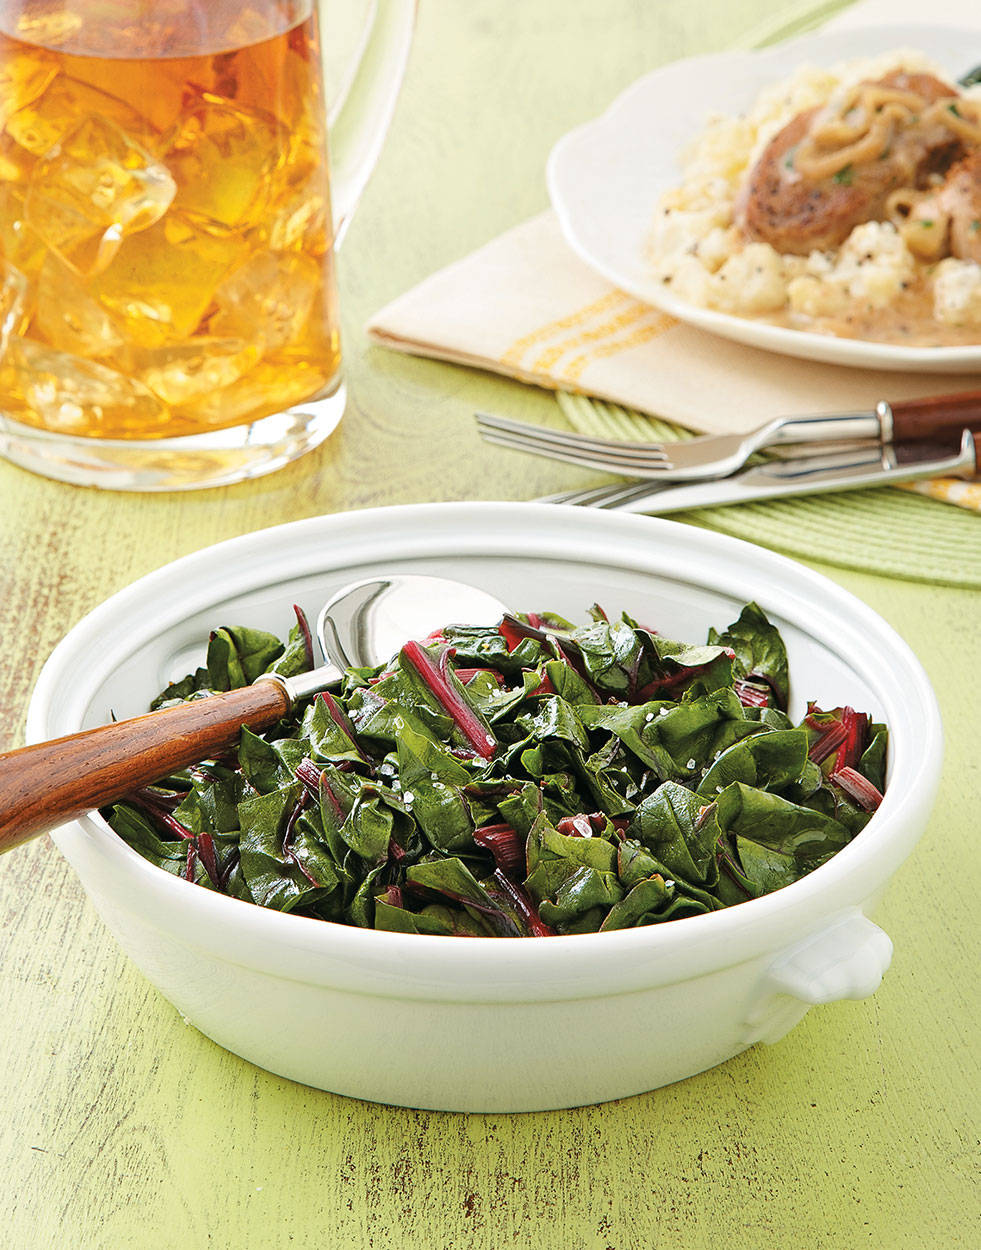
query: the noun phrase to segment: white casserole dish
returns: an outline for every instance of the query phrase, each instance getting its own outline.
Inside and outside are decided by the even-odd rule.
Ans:
[[[94,813],[60,828],[53,836],[122,949],[187,1019],[219,1044],[277,1074],[337,1093],[412,1107],[478,1111],[525,1111],[582,1105],[648,1090],[714,1066],[758,1041],[776,1042],[815,1004],[870,995],[890,962],[891,941],[865,914],[925,828],[939,782],[943,742],[935,698],[920,664],[890,626],[857,599],[797,563],[736,540],[668,521],[536,504],[462,503],[381,509],[314,518],[246,535],[183,558],[135,582],[85,617],[58,646],[42,672],[28,714],[27,741],[34,742],[141,712],[164,684],[199,663],[211,627],[244,622],[285,634],[295,601],[313,615],[333,588],[380,570],[431,572],[480,585],[519,610],[552,609],[577,620],[595,600],[611,612],[626,609],[669,636],[701,641],[709,625],[727,626],[747,599],[755,599],[783,632],[790,658],[795,717],[811,697],[828,707],[848,703],[887,722],[891,736],[887,792],[878,813],[856,840],[814,873],[782,891],[720,912],[632,930],[544,939],[466,939],[367,931],[265,910],[179,880],[140,858]]]

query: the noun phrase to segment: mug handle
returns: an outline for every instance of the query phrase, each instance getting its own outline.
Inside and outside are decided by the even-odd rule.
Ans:
[[[335,247],[339,246],[357,204],[377,160],[392,117],[404,74],[412,39],[418,0],[375,0],[371,17],[363,38],[360,53],[345,90],[330,112],[328,126]]]

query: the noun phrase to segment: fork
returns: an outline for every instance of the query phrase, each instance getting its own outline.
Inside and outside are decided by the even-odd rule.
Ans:
[[[777,418],[746,434],[712,435],[671,443],[613,440],[528,424],[490,413],[475,414],[482,438],[491,443],[598,470],[619,473],[633,478],[690,481],[727,476],[741,468],[753,453],[763,449],[815,443],[886,443],[957,433],[981,415],[981,391],[891,404],[881,400],[872,412]]]

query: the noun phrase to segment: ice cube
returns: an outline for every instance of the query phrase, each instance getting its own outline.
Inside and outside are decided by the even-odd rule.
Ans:
[[[143,383],[168,404],[180,405],[228,387],[240,379],[258,360],[259,348],[241,339],[228,339],[200,336],[175,346],[134,351],[130,358],[134,369]]]
[[[258,109],[241,107],[214,93],[201,91],[185,110],[181,121],[162,154],[178,185],[175,206],[201,223],[204,227],[222,232],[231,228],[258,224],[266,204],[271,177],[286,158],[289,150],[289,131],[270,114]]]
[[[4,126],[13,114],[30,104],[45,91],[57,74],[57,64],[53,56],[38,50],[31,54],[19,53],[7,48],[0,66],[0,127]]]
[[[131,55],[124,58],[122,53],[114,51],[111,63],[111,96],[106,96],[109,108],[96,108],[89,104],[80,111],[108,117],[149,150],[157,154],[163,132],[168,131],[180,114],[186,86],[186,63],[179,58],[153,57],[140,36],[146,29],[146,5],[141,5],[142,13],[130,3],[134,20],[134,47]],[[84,92],[86,88],[104,95],[106,61],[97,56],[72,59],[72,76],[75,92]]]
[[[0,182],[26,185],[33,171],[34,161],[30,154],[13,141],[6,133],[0,133]]]
[[[54,6],[47,11],[22,13],[17,20],[15,28],[17,39],[47,48],[57,47],[67,42],[77,35],[83,24],[83,18],[79,13],[65,11],[63,7]]]
[[[168,433],[168,409],[143,385],[103,366],[12,335],[0,366],[0,407],[13,411],[25,422],[56,432],[106,437],[161,437]]]
[[[50,344],[61,351],[88,357],[98,357],[117,352],[123,345],[124,340],[111,316],[92,296],[76,272],[57,258],[54,253],[48,253],[38,279],[33,326]]]
[[[0,183],[0,254],[19,269],[27,278],[35,278],[41,269],[47,250],[42,241],[26,222],[24,206],[24,196],[21,189],[11,184]]]
[[[191,403],[181,406],[176,415],[187,420],[193,429],[214,429],[243,423],[282,411],[305,400],[313,398],[324,389],[328,380],[320,370],[308,363],[285,368],[261,362],[241,379],[227,388],[206,395]]]
[[[329,374],[335,368],[340,355],[338,298],[334,276],[334,253],[329,251],[316,262],[320,271],[320,282],[309,314],[305,322],[286,344],[267,353],[267,358],[274,363],[283,364],[307,360],[320,363]]]
[[[25,328],[28,319],[26,314],[28,283],[26,277],[8,261],[0,259],[0,358],[4,355],[10,336],[18,334]]]
[[[10,116],[6,128],[9,135],[24,149],[37,156],[47,153],[77,126],[80,120],[87,116],[110,121],[136,140],[152,146],[154,132],[142,115],[123,101],[86,83],[67,76],[60,76],[36,99]]]
[[[29,185],[25,204],[27,221],[53,250],[84,274],[98,273],[109,266],[123,239],[149,227],[163,216],[173,199],[176,187],[167,169],[113,123],[97,116],[83,119],[58,145],[38,161]]]
[[[126,340],[139,347],[156,348],[188,338],[195,331],[212,302],[216,287],[245,254],[245,246],[239,239],[214,237],[172,212],[154,226],[125,240],[112,265],[90,285],[90,291],[121,325]],[[242,337],[255,342],[252,326],[246,335],[219,333],[224,337]]]
[[[261,235],[275,252],[301,249],[316,255],[325,253],[331,242],[330,212],[327,196],[308,181],[300,185],[289,187],[270,208],[265,225],[261,229]]]
[[[274,32],[271,27],[270,14],[261,7],[257,8],[244,5],[224,32],[224,40],[228,47],[246,47],[268,40]]]
[[[311,39],[312,31],[309,23],[293,30],[281,55],[276,58],[254,63],[254,73],[237,75],[233,90],[216,83],[207,84],[213,90],[233,97],[238,105],[249,108],[257,108],[274,114],[290,131],[291,161],[302,160],[301,149],[307,145],[315,149],[320,160],[326,155],[326,123],[323,80],[318,49]]]
[[[219,334],[250,338],[261,343],[265,351],[274,351],[285,346],[300,333],[309,316],[321,282],[321,267],[308,256],[296,253],[256,252],[227,277],[214,294],[218,309],[210,323],[212,330]]]

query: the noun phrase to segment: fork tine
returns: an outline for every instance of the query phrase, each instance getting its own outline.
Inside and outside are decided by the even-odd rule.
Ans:
[[[652,488],[649,482],[628,482],[580,490],[563,492],[539,498],[536,502],[547,504],[562,504],[601,508],[613,506],[651,492]],[[662,489],[671,490],[671,486],[665,485]]]
[[[599,506],[608,498],[618,495],[624,488],[619,484],[611,486],[603,486],[562,492],[537,498],[534,502],[545,504],[564,504],[586,506]]]
[[[661,459],[645,459],[637,455],[619,456],[608,450],[592,452],[580,448],[538,443],[505,431],[487,429],[481,431],[483,439],[493,444],[600,471],[620,473],[626,476],[643,477],[660,477],[671,470],[671,462]]]
[[[522,438],[532,446],[543,444],[579,448],[586,451],[613,452],[617,454],[635,452],[646,458],[668,459],[669,455],[667,447],[660,442],[621,441],[595,437],[521,422],[493,414],[478,412],[475,417],[481,430],[493,430],[500,431]]]
[[[563,458],[572,463],[595,464],[640,475],[648,471],[665,472],[672,469],[673,461],[659,454],[649,455],[643,452],[620,452],[613,448],[600,448],[595,450],[585,447],[554,442],[545,443],[512,432],[489,429],[481,431],[483,440],[548,458]]]
[[[477,424],[483,428],[500,430],[525,437],[536,442],[540,441],[593,449],[630,448],[640,451],[663,451],[663,445],[655,441],[640,441],[628,442],[580,433],[574,431],[522,422],[496,414],[477,412],[476,417]]]

